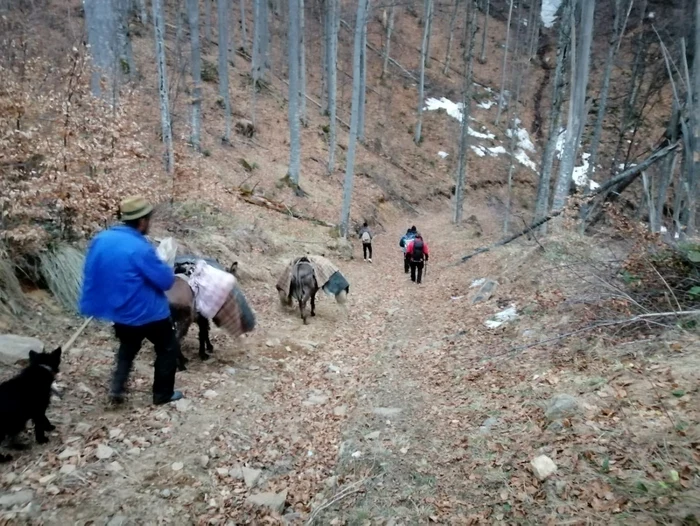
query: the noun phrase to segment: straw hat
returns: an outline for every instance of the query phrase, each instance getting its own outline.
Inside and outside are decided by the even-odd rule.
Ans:
[[[153,206],[144,198],[140,196],[133,196],[125,199],[121,202],[120,206],[121,220],[126,221],[135,220],[146,216],[153,211]]]

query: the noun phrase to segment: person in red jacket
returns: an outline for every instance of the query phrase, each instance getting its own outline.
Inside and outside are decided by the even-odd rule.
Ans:
[[[421,234],[417,233],[414,239],[407,244],[406,251],[406,256],[409,261],[411,272],[411,281],[419,284],[421,283],[424,266],[429,258],[429,250],[428,245],[424,241]]]

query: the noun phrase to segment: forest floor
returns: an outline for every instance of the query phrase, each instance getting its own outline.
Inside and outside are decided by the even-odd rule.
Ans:
[[[248,255],[253,278],[242,283],[260,323],[252,334],[235,341],[214,330],[215,357],[204,363],[196,358],[194,329],[188,337],[189,370],[177,375],[176,386],[185,392],[185,400],[159,408],[149,405],[153,356],[149,345],[140,353],[131,381],[131,400],[124,409],[111,410],[105,402],[115,343],[107,326],[92,325],[65,356],[58,383],[64,397],[53,401],[48,417],[58,426],[47,446],[36,445],[0,468],[0,524],[302,524],[315,518],[317,524],[543,524],[679,523],[699,514],[698,338],[678,331],[623,344],[613,336],[557,340],[550,346],[519,347],[569,331],[576,322],[575,286],[562,270],[582,252],[594,258],[596,243],[564,235],[538,243],[525,240],[457,266],[450,265],[461,255],[487,243],[470,228],[456,229],[442,213],[415,219],[433,254],[423,284],[413,285],[403,271],[398,239],[409,225],[395,224],[375,239],[373,264],[363,262],[356,243],[354,260],[336,262],[352,284],[346,307],[323,296],[316,317],[303,326],[297,312],[280,307],[274,287],[277,265],[293,255],[295,244],[267,239],[278,248]],[[19,322],[3,321],[7,328],[55,342],[65,340],[81,321],[64,315],[44,292],[35,292],[35,314]],[[472,282],[485,277],[500,282],[490,299],[474,304]],[[544,453],[558,468],[545,482],[534,477],[530,461]],[[325,231],[294,221],[294,237],[325,243]],[[496,328],[486,327],[485,321],[512,305],[518,316]]]

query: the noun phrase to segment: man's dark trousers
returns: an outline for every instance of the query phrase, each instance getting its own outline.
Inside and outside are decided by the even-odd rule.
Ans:
[[[410,261],[411,273],[411,281],[416,282],[420,284],[422,280],[422,275],[424,267],[424,261]]]
[[[154,371],[153,394],[153,403],[158,404],[169,402],[173,394],[176,369],[176,362],[179,346],[171,318],[161,320],[140,326],[129,326],[115,323],[115,334],[120,342],[110,394],[115,397],[123,397],[133,362],[141,347],[144,339],[148,339],[154,346],[156,357]]]
[[[404,256],[404,271],[406,274],[409,273],[410,269],[410,259],[405,253]]]

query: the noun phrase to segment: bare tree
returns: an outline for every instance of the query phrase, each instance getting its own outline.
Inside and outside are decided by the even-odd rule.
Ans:
[[[211,44],[212,42],[212,0],[204,0],[205,26],[205,39],[206,43]]]
[[[290,147],[289,178],[294,184],[299,185],[301,148],[300,139],[300,88],[299,84],[300,76],[300,29],[301,19],[300,0],[288,0],[288,24],[288,57],[289,79],[289,92],[288,115],[290,134]]]
[[[161,0],[153,0],[153,18],[155,39],[156,57],[158,73],[158,84],[160,103],[162,138],[166,148],[165,161],[166,172],[172,176],[174,172],[174,158],[173,143],[169,108],[167,72],[165,52],[165,44],[164,39],[165,35],[164,18],[161,4]]]
[[[144,25],[148,23],[148,15],[147,11],[146,2],[145,0],[136,0],[136,2],[138,9],[139,18],[140,22]]]
[[[369,6],[369,0],[358,0],[356,23],[354,34],[353,77],[353,88],[350,133],[348,144],[345,178],[343,192],[343,200],[340,219],[340,234],[346,239],[349,231],[350,211],[354,180],[354,167],[356,146],[358,134],[361,80],[362,47]]]
[[[473,82],[472,74],[473,68],[473,58],[475,50],[476,20],[476,12],[474,0],[465,0],[465,19],[465,40],[468,40],[468,44],[463,54],[465,74],[463,79],[462,98],[462,117],[460,131],[459,153],[455,189],[455,201],[453,213],[453,221],[456,225],[461,223],[463,212],[463,197],[466,179],[467,150],[469,146],[468,132],[471,109]]]
[[[586,116],[586,92],[588,80],[591,44],[592,42],[595,2],[594,0],[583,2],[580,23],[581,40],[577,54],[572,53],[572,61],[573,79],[571,87],[571,93],[568,122],[562,156],[559,168],[559,173],[554,195],[552,209],[556,211],[563,208],[571,185],[574,165]],[[572,31],[572,42],[574,38],[575,31]]]
[[[484,0],[485,7],[484,12],[484,22],[481,43],[481,48],[479,60],[480,64],[485,64],[487,60],[486,55],[486,42],[488,25],[490,6],[490,0]]]
[[[241,41],[241,50],[246,53],[248,49],[247,42],[247,25],[245,4],[245,0],[239,0],[240,9]]]
[[[393,3],[390,8],[390,12],[386,26],[386,37],[385,41],[382,71],[381,77],[383,78],[386,74],[388,66],[390,55],[390,49],[391,37],[394,25],[395,13],[396,7]]]
[[[88,42],[90,46],[90,54],[92,61],[91,91],[94,96],[103,98],[112,97],[115,92],[117,58],[117,14],[113,0],[84,0],[84,8]],[[103,93],[101,83],[103,77],[108,79],[110,88],[108,93]]]
[[[414,136],[414,144],[420,144],[422,139],[422,116],[425,103],[424,98],[425,73],[428,38],[430,27],[430,20],[432,12],[432,0],[424,0],[424,18],[422,44],[421,49],[420,66],[419,97],[417,113],[417,121]]]
[[[502,77],[499,97],[497,114],[495,120],[495,124],[498,125],[502,111],[506,103],[505,98],[505,87],[507,72],[507,64],[508,52],[510,44],[510,38],[513,4],[513,0],[509,0],[509,11],[507,25],[506,38],[502,66]]]
[[[254,34],[252,64],[252,112],[251,119],[255,125],[255,111],[257,91],[260,83],[264,78],[268,68],[268,50],[269,36],[268,13],[268,5],[267,0],[254,0]]]
[[[589,162],[588,177],[592,179],[597,163],[598,149],[602,132],[603,122],[606,115],[610,83],[614,61],[620,46],[620,41],[625,28],[622,22],[622,0],[615,0],[615,11],[613,27],[613,31],[610,38],[607,57],[598,101],[598,109],[592,137],[590,143],[590,155]],[[634,0],[630,0],[628,14],[631,9]]]
[[[231,109],[229,89],[228,60],[228,51],[226,43],[228,42],[228,22],[229,4],[229,0],[217,0],[218,39],[219,43],[218,48],[218,63],[219,95],[222,100],[224,110],[225,124],[225,129],[223,137],[223,142],[230,143],[231,137]]]
[[[367,25],[366,23],[363,32],[363,39],[361,47],[362,56],[361,61],[361,80],[360,99],[358,107],[359,112],[358,125],[358,140],[363,143],[365,136],[366,90],[367,68]],[[367,14],[367,18],[369,18],[369,14]]]
[[[337,70],[338,36],[340,19],[339,10],[339,0],[326,0],[326,22],[327,48],[326,59],[329,121],[329,149],[328,172],[331,175],[335,169],[335,152],[337,144],[337,125],[336,121],[337,115]]]
[[[301,121],[305,127],[307,126],[306,99],[306,69],[305,36],[305,6],[304,0],[298,0],[300,5],[299,13],[300,21],[300,46],[299,50],[300,56],[300,72],[299,76],[300,92],[300,117]]]
[[[693,166],[689,171],[688,184],[688,213],[687,233],[690,237],[695,235],[696,227],[697,199],[697,180],[700,173],[700,36],[698,33],[700,30],[700,1],[696,0],[695,19],[695,27],[693,73],[692,80],[688,78],[688,90],[690,105],[690,124],[692,131],[692,140],[691,145],[692,157],[687,162]]]
[[[449,70],[449,69],[454,32],[454,27],[458,12],[459,0],[455,0],[452,14],[450,19],[449,30],[449,34],[444,66],[443,71],[443,75],[447,75]]]
[[[192,100],[191,137],[191,144],[196,151],[200,151],[202,109],[202,90],[201,67],[200,39],[199,30],[199,4],[198,0],[186,0],[186,7],[190,32],[191,52],[191,73],[193,81]]]
[[[558,139],[561,120],[561,110],[565,80],[564,75],[565,66],[569,52],[572,0],[564,0],[562,8],[562,16],[559,26],[557,48],[557,55],[553,85],[553,90],[550,114],[550,123],[547,140],[543,154],[536,201],[535,222],[543,220],[548,214],[551,177]],[[546,233],[546,222],[541,228],[541,233]]]

